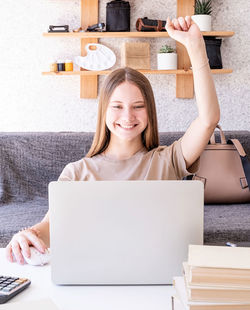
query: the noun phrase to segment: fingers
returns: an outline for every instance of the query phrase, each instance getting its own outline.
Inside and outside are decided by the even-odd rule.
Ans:
[[[17,240],[21,249],[23,255],[27,257],[30,257],[30,253],[29,242],[26,238],[24,233],[17,235]]]
[[[188,31],[192,23],[191,18],[190,16],[186,16],[185,18],[181,17],[177,18],[175,18],[171,21],[169,17],[167,18],[166,29],[168,32],[172,30],[187,31]]]
[[[23,255],[22,255],[20,246],[18,242],[16,241],[18,240],[13,240],[11,244],[12,248],[12,251],[16,260],[19,264],[24,264],[24,260]]]
[[[186,15],[185,20],[189,29],[190,25],[191,27],[192,21],[191,16],[187,16]]]
[[[181,31],[182,30],[180,20],[180,18],[176,19],[175,17],[172,22],[173,22],[174,26],[175,29]]]
[[[8,261],[13,262],[15,258],[18,263],[23,265],[25,261],[23,256],[29,258],[31,254],[30,251],[30,245],[34,246],[39,252],[44,253],[47,248],[43,240],[33,233],[32,230],[26,229],[14,235],[10,243],[7,245],[6,250],[6,257]]]
[[[13,262],[12,249],[11,244],[9,243],[6,248],[6,257],[9,262]]]
[[[32,244],[38,250],[42,253],[44,253],[47,247],[46,246],[42,239],[39,238],[33,233],[28,229],[24,231],[23,230],[23,235],[25,236],[28,241],[29,239],[29,244]],[[27,249],[26,245],[28,244],[24,245],[24,250],[26,250],[30,256],[30,252],[29,245]]]

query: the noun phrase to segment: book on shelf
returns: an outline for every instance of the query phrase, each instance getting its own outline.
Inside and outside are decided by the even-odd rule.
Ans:
[[[185,283],[184,277],[174,277],[174,286],[176,290],[176,295],[172,297],[172,310],[250,310],[250,302],[242,301],[231,301],[227,298],[220,301],[216,301],[215,294],[210,297],[207,301],[203,300],[190,300],[188,289]]]

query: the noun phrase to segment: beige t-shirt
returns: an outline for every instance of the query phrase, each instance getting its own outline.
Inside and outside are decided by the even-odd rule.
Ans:
[[[99,154],[89,158],[84,158],[78,161],[70,163],[63,170],[58,180],[61,181],[81,181],[104,180],[181,180],[183,177],[196,172],[199,166],[199,159],[187,170],[181,147],[181,138],[169,146],[160,146],[150,151],[144,149],[138,152],[128,159],[122,160],[112,159],[104,155]]]

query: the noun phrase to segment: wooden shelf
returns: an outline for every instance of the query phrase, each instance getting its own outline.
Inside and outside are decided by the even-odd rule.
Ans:
[[[94,76],[99,75],[106,75],[112,72],[112,70],[94,71],[82,70],[84,71],[73,71],[47,72],[42,72],[42,76],[43,75],[64,76],[75,75]],[[192,75],[192,70],[182,70],[178,69],[180,70],[137,70],[140,72],[144,74],[165,74],[184,75]],[[214,74],[224,74],[231,73],[234,71],[231,69],[213,69],[210,71]]]
[[[192,70],[190,70],[191,64],[186,48],[178,42],[176,42],[176,48],[178,56],[178,70],[137,70],[145,74],[174,74],[176,77],[176,98],[193,98],[194,94],[194,87]],[[86,56],[85,46],[89,43],[98,43],[98,40],[104,38],[169,38],[168,32],[141,32],[135,31],[133,32],[87,32],[51,33],[43,33],[43,37],[64,38],[78,38],[81,42],[81,56]],[[64,72],[43,72],[42,75],[61,76],[72,76],[76,75],[80,76],[80,98],[97,98],[98,92],[98,75],[108,75],[112,70],[96,71],[80,70],[82,71]],[[98,23],[98,14],[99,0],[81,0],[81,25],[82,29],[86,29],[90,25]],[[177,17],[181,16],[194,15],[194,4],[195,0],[176,0],[177,6]],[[230,37],[234,35],[234,32],[230,31],[213,31],[209,32],[202,32],[203,36],[224,37]],[[232,73],[233,69],[221,69],[217,70],[211,69],[212,74],[219,74]]]
[[[169,37],[168,33],[166,32],[80,32],[76,33],[74,32],[70,32],[68,33],[43,33],[43,36],[48,37],[57,37],[78,38],[86,38],[84,39],[91,38],[145,38],[162,38]],[[229,37],[233,36],[235,32],[229,31],[212,31],[210,32],[202,32],[203,36]]]

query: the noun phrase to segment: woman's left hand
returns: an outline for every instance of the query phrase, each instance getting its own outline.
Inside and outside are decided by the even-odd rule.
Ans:
[[[201,42],[203,38],[202,34],[198,26],[192,21],[190,16],[186,16],[185,18],[183,17],[175,18],[171,21],[169,17],[167,18],[167,22],[165,27],[170,37],[184,45],[187,49],[190,45]]]

